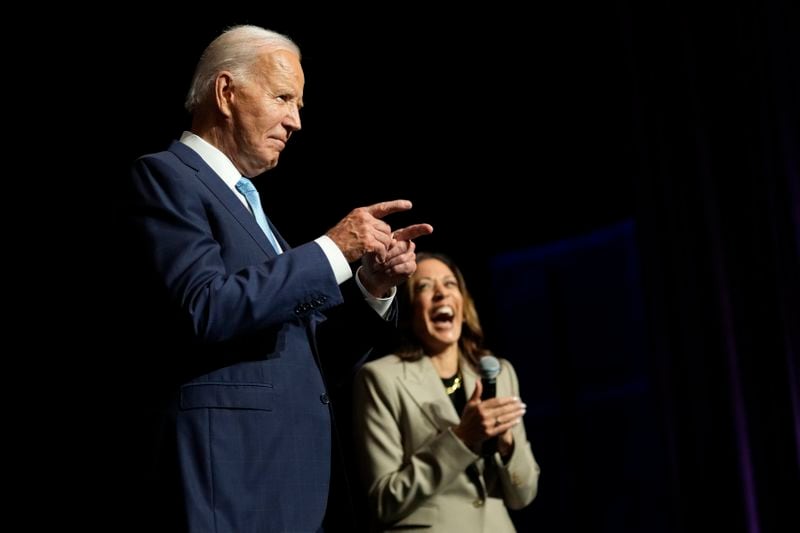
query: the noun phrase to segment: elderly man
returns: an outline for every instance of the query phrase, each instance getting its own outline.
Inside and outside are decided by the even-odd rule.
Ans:
[[[355,209],[319,239],[291,248],[263,212],[257,191],[250,180],[275,166],[291,135],[301,128],[304,80],[298,47],[285,36],[254,26],[238,26],[222,34],[206,48],[197,67],[186,104],[192,115],[192,128],[164,152],[143,156],[134,163],[130,192],[131,247],[141,262],[141,278],[147,282],[145,315],[152,318],[150,354],[162,386],[146,392],[163,392],[157,483],[169,510],[168,530],[230,532],[315,531],[321,528],[328,493],[331,464],[331,415],[325,377],[332,368],[349,370],[357,366],[393,319],[395,286],[416,270],[413,239],[432,232],[431,225],[418,224],[394,231],[381,218],[412,207],[409,201],[395,200]],[[360,266],[354,275],[349,264],[359,261]]]

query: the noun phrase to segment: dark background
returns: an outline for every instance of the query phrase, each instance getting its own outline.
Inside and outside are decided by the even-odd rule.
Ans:
[[[257,180],[268,212],[291,242],[304,242],[321,234],[354,207],[388,199],[407,198],[416,203],[412,215],[391,219],[397,224],[424,220],[435,225],[437,236],[427,239],[429,247],[463,250],[485,259],[496,252],[560,238],[633,214],[631,104],[633,87],[627,50],[617,28],[597,29],[597,16],[610,16],[598,8],[574,18],[563,8],[550,7],[529,15],[452,13],[465,18],[457,23],[429,13],[332,10],[330,24],[310,23],[299,12],[277,13],[240,8],[241,13],[193,16],[190,24],[144,17],[136,12],[121,15],[140,22],[111,40],[121,45],[119,65],[111,70],[113,85],[124,88],[124,125],[120,124],[119,160],[131,160],[144,152],[161,150],[189,124],[182,105],[196,60],[208,42],[231,23],[255,23],[288,34],[302,47],[306,84],[303,130],[294,137],[276,169]]]
[[[396,198],[413,200],[413,211],[387,219],[393,226],[422,221],[432,223],[436,233],[418,240],[419,249],[447,252],[462,266],[482,314],[489,344],[516,366],[529,408],[525,423],[542,472],[539,498],[514,517],[520,531],[789,531],[798,529],[800,446],[798,257],[800,253],[799,45],[797,8],[782,0],[740,1],[714,7],[668,1],[530,5],[516,10],[494,4],[475,9],[401,5],[357,9],[349,6],[234,7],[177,18],[131,6],[108,7],[106,26],[72,25],[66,40],[77,48],[69,67],[87,78],[73,120],[94,132],[75,155],[98,155],[105,163],[81,178],[113,191],[136,156],[166,148],[189,125],[182,104],[197,58],[208,43],[230,24],[253,23],[288,34],[302,47],[306,81],[303,129],[292,138],[277,168],[256,180],[266,211],[291,244],[317,238],[354,207]],[[137,274],[104,256],[116,212],[113,202],[100,201],[74,215],[89,227],[81,273],[94,288],[87,320],[119,332],[113,317],[126,306],[113,289]],[[111,431],[88,448],[110,468],[130,453]],[[103,369],[110,375],[125,375],[124,358],[109,354]],[[137,490],[119,478],[104,489]],[[89,420],[101,433],[108,421],[99,415]],[[107,348],[115,341],[98,334]]]

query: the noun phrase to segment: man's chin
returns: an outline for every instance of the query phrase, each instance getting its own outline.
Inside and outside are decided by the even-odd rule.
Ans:
[[[276,167],[278,163],[278,157],[274,155],[274,157],[264,162],[264,163],[258,170],[256,175],[261,174],[270,170]]]

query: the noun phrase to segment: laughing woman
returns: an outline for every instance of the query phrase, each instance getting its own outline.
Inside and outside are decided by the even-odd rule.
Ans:
[[[525,405],[521,403],[517,377],[511,364],[501,358],[495,398],[480,400],[484,387],[479,374],[479,358],[490,353],[482,347],[483,335],[474,304],[459,269],[448,257],[439,254],[417,253],[417,271],[408,281],[406,295],[408,344],[400,351],[364,365],[357,376],[354,394],[355,438],[362,476],[373,513],[375,530],[429,528],[433,531],[478,532],[515,532],[508,509],[519,509],[529,504],[537,494],[539,471],[522,423]]]

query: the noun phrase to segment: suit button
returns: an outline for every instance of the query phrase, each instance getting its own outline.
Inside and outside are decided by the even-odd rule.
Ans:
[[[484,504],[484,500],[482,499],[477,499],[472,503],[473,507],[478,508],[482,507]]]
[[[324,393],[320,395],[320,401],[324,404],[329,404],[330,402],[330,400],[327,394],[325,393]]]

